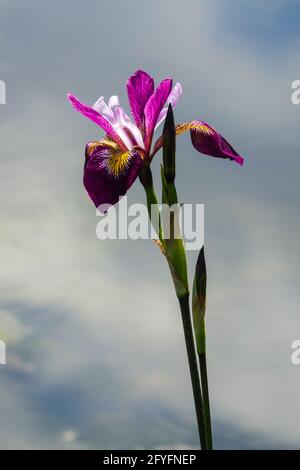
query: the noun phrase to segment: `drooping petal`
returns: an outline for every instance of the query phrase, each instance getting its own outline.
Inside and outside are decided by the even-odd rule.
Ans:
[[[183,92],[181,84],[177,82],[173,88],[167,99],[166,104],[166,105],[162,110],[159,115],[157,122],[155,126],[155,131],[159,125],[163,122],[167,114],[169,104],[171,104],[173,109],[175,108]]]
[[[229,159],[243,166],[244,158],[238,154],[222,135],[211,126],[201,121],[191,121],[193,122],[180,124],[176,126],[176,135],[179,135],[187,131],[191,131],[191,138],[194,148],[203,154],[218,158]],[[152,159],[162,146],[162,136],[155,143],[150,158]]]
[[[141,129],[143,129],[144,123],[144,109],[147,102],[154,91],[154,81],[152,77],[142,70],[138,70],[128,79],[127,84],[127,90],[131,113],[137,125]]]
[[[102,205],[115,205],[123,195],[125,195],[137,177],[142,161],[142,155],[141,150],[135,148],[130,151],[124,151],[118,147],[116,143],[108,139],[102,139],[102,140],[88,143],[86,147],[86,158],[84,168],[84,175],[83,179],[84,185],[91,199],[99,210],[104,213],[107,209],[98,207]]]
[[[97,110],[92,107],[81,102],[72,94],[68,94],[68,98],[75,110],[79,112],[86,117],[101,127],[105,131],[108,136],[118,143],[121,149],[126,150],[126,146],[112,125],[107,118],[100,114]],[[102,100],[103,96],[94,104],[99,110],[101,106],[103,106]]]
[[[172,87],[172,80],[167,78],[162,81],[158,86],[152,95],[149,99],[146,105],[144,110],[145,122],[145,148],[149,150],[153,135],[154,129],[160,113],[167,99],[170,94]]]
[[[243,165],[244,158],[237,153],[232,146],[228,143],[226,139],[213,128],[207,124],[200,121],[193,121],[190,128],[191,136],[192,143],[195,149],[204,154],[215,157],[219,158],[228,159],[234,161],[240,165]]]

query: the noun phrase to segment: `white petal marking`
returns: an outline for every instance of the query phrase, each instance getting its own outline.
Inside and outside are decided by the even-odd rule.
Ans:
[[[166,102],[166,105],[162,110],[159,115],[157,122],[155,126],[155,131],[159,125],[163,122],[166,116],[168,109],[169,104],[171,104],[173,108],[175,108],[183,92],[181,84],[177,82],[170,93],[168,98]]]

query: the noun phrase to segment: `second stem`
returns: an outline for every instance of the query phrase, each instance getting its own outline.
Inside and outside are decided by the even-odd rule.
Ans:
[[[189,294],[180,298],[179,299],[180,306],[183,326],[188,359],[195,405],[201,447],[203,450],[207,449],[206,443],[204,423],[203,410],[203,406],[201,389],[196,355],[192,325],[189,306]]]

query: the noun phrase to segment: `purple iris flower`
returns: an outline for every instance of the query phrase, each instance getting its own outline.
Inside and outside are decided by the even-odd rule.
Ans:
[[[107,135],[101,140],[90,142],[86,145],[84,172],[84,185],[90,197],[96,206],[107,204],[113,205],[126,193],[138,176],[142,164],[149,164],[155,154],[160,149],[162,142],[160,137],[151,150],[154,132],[165,119],[169,104],[175,107],[182,93],[182,86],[178,82],[172,88],[172,80],[168,78],[164,79],[155,90],[153,78],[143,71],[138,70],[127,80],[127,90],[132,119],[128,116],[120,105],[118,96],[111,96],[107,105],[102,95],[92,107],[81,102],[73,94],[68,94],[68,98],[75,109],[101,127]],[[201,153],[220,158],[228,158],[242,165],[244,160],[219,133],[206,123],[199,121],[194,121],[176,126],[176,135],[190,130],[193,146]]]

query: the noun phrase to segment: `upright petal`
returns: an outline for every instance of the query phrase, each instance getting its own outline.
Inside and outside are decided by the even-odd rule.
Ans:
[[[137,148],[124,152],[113,142],[108,139],[103,139],[95,142],[90,142],[86,147],[86,158],[84,168],[84,175],[83,179],[84,185],[89,195],[96,207],[106,204],[115,205],[131,186],[137,177],[142,161],[142,156],[141,151]],[[104,208],[101,212],[105,212]]]
[[[166,105],[162,110],[159,115],[157,122],[155,126],[155,131],[159,125],[163,122],[167,114],[169,104],[171,104],[173,109],[175,108],[183,92],[182,87],[180,83],[176,83],[168,97],[166,103]]]
[[[145,120],[145,148],[149,150],[151,143],[155,126],[157,122],[160,113],[167,99],[170,94],[172,87],[172,80],[167,78],[162,81],[158,86],[152,95],[149,99],[146,105],[144,110]]]
[[[114,95],[115,96],[111,96],[107,105],[102,95],[93,106],[93,110],[94,109],[105,118],[107,119],[119,137],[126,146],[129,151],[135,146],[139,146],[144,149],[144,144],[142,136],[140,131],[136,124],[133,123],[130,118],[125,112],[123,108],[120,106],[118,96]]]
[[[108,106],[111,110],[116,106],[120,106],[119,100],[118,96],[114,95],[109,98]]]
[[[143,129],[144,123],[144,109],[147,102],[154,91],[154,81],[152,77],[142,70],[138,70],[128,79],[127,84],[127,90],[130,107],[132,115],[137,125],[141,129]]]
[[[140,146],[138,147],[144,148],[144,143],[142,135],[140,130],[135,123],[132,122],[129,116],[125,113],[124,109],[120,106],[116,105],[112,109],[114,116],[113,126],[126,145],[129,150],[135,146]]]
[[[106,118],[110,123],[113,118],[113,113],[109,105],[106,104],[105,99],[102,95],[94,104],[92,107],[95,110],[101,115]]]
[[[106,117],[102,116],[97,110],[92,107],[81,102],[72,94],[68,94],[68,98],[75,110],[79,112],[86,117],[101,127],[105,131],[108,136],[118,143],[121,149],[126,150],[126,146],[116,131]],[[98,109],[103,109],[103,104],[102,100],[102,96],[94,105]]]

